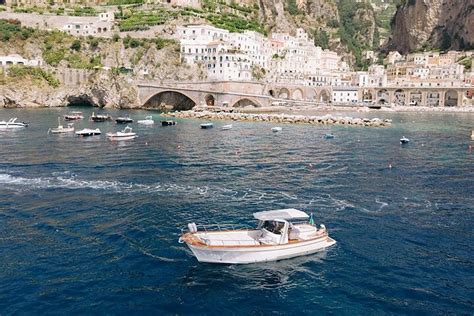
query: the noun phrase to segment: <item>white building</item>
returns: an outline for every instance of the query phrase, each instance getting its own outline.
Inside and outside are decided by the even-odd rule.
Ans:
[[[177,36],[181,44],[181,59],[188,64],[200,64],[207,69],[208,77],[218,80],[253,80],[252,69],[258,68],[265,74],[268,80],[275,82],[281,82],[304,85],[324,85],[335,81],[333,72],[337,72],[339,65],[339,56],[334,52],[317,47],[310,41],[307,33],[302,29],[298,29],[295,37],[285,33],[274,33],[267,39],[262,34],[252,31],[246,31],[242,33],[233,33],[208,25],[189,25],[177,28]]]
[[[22,65],[35,67],[37,66],[41,66],[43,63],[41,59],[31,59],[31,60],[23,58],[22,56],[15,54],[11,54],[13,55],[4,56],[0,56],[0,66],[5,67],[5,66],[16,65]]]
[[[358,87],[350,86],[336,86],[338,87],[333,87],[333,91],[332,102],[335,103],[357,103],[358,101],[358,93],[359,89]]]

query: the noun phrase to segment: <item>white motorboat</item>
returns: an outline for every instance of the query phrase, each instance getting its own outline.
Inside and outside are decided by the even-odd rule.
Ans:
[[[179,239],[180,244],[185,242],[199,262],[241,264],[274,261],[315,253],[335,244],[335,240],[329,237],[325,226],[321,224],[318,228],[306,213],[295,209],[281,209],[254,213],[253,216],[260,221],[256,229],[237,229],[224,225],[217,225],[217,229],[204,225],[188,224],[188,231],[183,233]]]
[[[336,136],[332,135],[334,134],[328,133],[324,135],[323,138],[326,139],[332,139]]]
[[[400,139],[400,143],[402,144],[406,144],[410,142],[410,140],[404,136]]]
[[[209,129],[213,128],[213,123],[202,123],[204,124],[200,124],[201,129]]]
[[[125,116],[123,117],[119,117],[115,119],[115,122],[118,124],[124,124],[133,123],[133,119],[129,118],[131,117]]]
[[[272,132],[278,132],[282,131],[282,127],[273,127],[272,130]]]
[[[474,142],[474,130],[472,130],[471,135],[471,140],[473,140]]]
[[[101,133],[100,129],[93,129],[85,128],[79,131],[76,131],[75,135],[76,134],[78,136],[83,136],[83,137],[87,136],[91,136],[100,135]]]
[[[68,123],[66,128],[61,123],[60,117],[58,117],[58,127],[49,129],[49,133],[50,132],[53,134],[57,134],[74,132],[74,128],[73,123]]]
[[[136,133],[133,132],[131,127],[127,126],[123,129],[124,130],[114,133],[107,133],[106,135],[109,140],[128,140],[133,139],[137,137]]]
[[[153,120],[152,116],[145,116],[147,117],[143,120],[138,120],[137,123],[140,124],[148,125],[152,125],[154,124],[154,120]]]
[[[8,121],[0,121],[0,129],[10,129],[23,128],[28,126],[28,124],[24,122],[16,122],[17,118],[12,118]]]
[[[64,114],[64,119],[67,120],[80,120],[84,118],[84,115],[83,117],[82,112],[77,111],[73,111],[69,113],[65,115]]]
[[[227,125],[225,125],[220,128],[223,130],[229,130],[233,128],[233,125],[231,124]]]

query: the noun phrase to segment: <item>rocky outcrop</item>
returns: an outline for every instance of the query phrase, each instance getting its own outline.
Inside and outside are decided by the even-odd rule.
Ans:
[[[399,7],[392,21],[392,34],[386,49],[391,50],[397,50],[403,53],[411,52],[423,48],[431,48],[465,50],[474,48],[474,0],[407,0],[405,4]]]
[[[58,107],[81,103],[88,103],[93,106],[111,108],[136,108],[140,106],[138,102],[138,93],[136,87],[124,78],[117,75],[112,75],[108,72],[98,72],[91,77],[89,82],[78,87],[65,87],[53,88],[42,85],[37,86],[26,83],[21,83],[9,84],[0,86],[0,108],[31,107]]]

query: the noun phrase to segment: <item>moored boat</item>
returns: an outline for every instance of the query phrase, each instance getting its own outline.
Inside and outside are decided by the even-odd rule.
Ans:
[[[334,135],[330,133],[326,133],[323,137],[325,139],[333,139],[335,136]]]
[[[126,116],[124,117],[119,117],[115,119],[115,122],[118,124],[124,124],[133,123],[133,119],[129,118],[131,117]]]
[[[204,225],[188,224],[188,231],[183,233],[179,239],[180,244],[185,242],[199,262],[242,264],[280,260],[315,253],[335,244],[337,242],[329,236],[325,226],[321,224],[318,228],[315,224],[313,219],[304,212],[294,209],[281,209],[254,213],[253,216],[260,221],[256,229],[234,229],[233,226],[220,225],[216,228]]]
[[[471,140],[473,140],[474,142],[474,130],[472,130],[471,135]]]
[[[114,133],[107,133],[106,135],[109,140],[128,140],[133,139],[137,137],[136,133],[133,132],[131,127],[127,126],[123,129],[124,130]]]
[[[108,120],[110,120],[113,118],[110,115],[106,114],[96,114],[93,112],[89,120],[95,122],[104,122]]]
[[[213,123],[202,123],[204,124],[200,124],[201,129],[209,129],[213,128]]]
[[[227,125],[225,125],[220,128],[223,130],[229,130],[233,128],[233,125],[231,124]]]
[[[57,134],[74,132],[74,128],[73,123],[68,123],[66,128],[61,124],[60,117],[58,117],[58,127],[49,129],[49,133],[50,132],[53,134]]]
[[[83,117],[82,112],[77,111],[73,111],[69,113],[65,115],[64,114],[64,119],[67,120],[80,120],[84,118],[84,115]]]
[[[138,120],[137,123],[139,124],[148,125],[152,125],[154,124],[154,120],[153,120],[152,116],[146,116],[144,120]]]
[[[91,136],[100,135],[101,133],[100,129],[93,129],[85,128],[83,129],[75,132],[76,136],[83,136],[83,137],[87,136]]]
[[[272,132],[278,132],[282,131],[282,127],[274,127],[270,130],[272,130]]]
[[[171,120],[167,120],[165,121],[161,121],[162,126],[171,126],[176,125],[176,122]]]
[[[0,129],[10,129],[23,128],[28,126],[28,124],[24,122],[16,122],[17,118],[12,118],[8,121],[0,121]]]
[[[404,136],[400,139],[400,143],[402,144],[406,144],[410,142],[410,140]]]

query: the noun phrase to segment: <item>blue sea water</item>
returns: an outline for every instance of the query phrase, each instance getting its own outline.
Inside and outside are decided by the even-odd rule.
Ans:
[[[215,122],[215,129],[201,131],[198,120],[181,120],[173,127],[132,125],[140,138],[125,142],[109,142],[105,137],[83,138],[47,134],[48,128],[57,126],[57,118],[70,109],[0,110],[0,120],[15,116],[32,124],[26,130],[0,131],[0,314],[292,314],[296,313],[362,315],[397,314],[472,314],[474,310],[474,151],[469,132],[474,126],[474,114],[377,114],[395,120],[390,128],[284,125],[281,133],[271,133],[272,124],[235,122],[233,130],[223,131],[218,128],[228,122]],[[324,223],[337,244],[323,253],[270,263],[246,265],[215,265],[198,263],[185,246],[177,242],[181,229],[189,222],[204,223],[234,222],[254,225],[251,214],[256,211],[290,207],[315,213],[316,223]],[[113,123],[91,123],[85,120],[76,123],[76,127],[97,126],[105,133],[120,128]],[[108,111],[114,116],[127,113],[136,120],[151,113],[142,111]],[[413,141],[401,147],[398,139],[404,135]],[[330,131],[336,136],[326,141],[321,137]],[[93,108],[81,108],[88,118]]]

